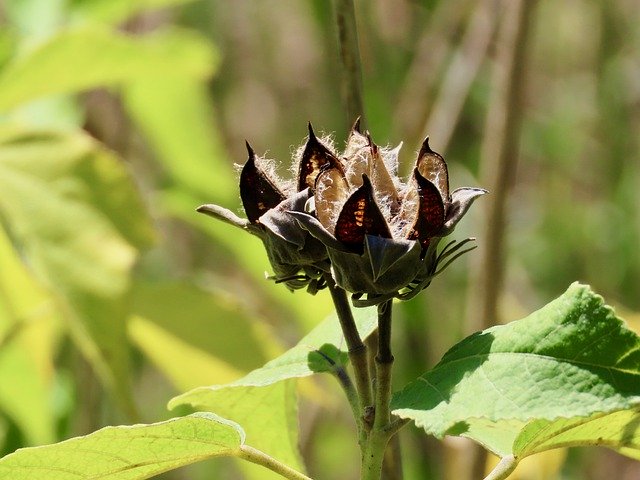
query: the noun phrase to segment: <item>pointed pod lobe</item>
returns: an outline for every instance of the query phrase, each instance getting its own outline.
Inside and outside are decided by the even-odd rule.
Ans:
[[[418,210],[416,220],[408,235],[408,239],[419,241],[425,250],[428,246],[431,238],[442,232],[445,221],[445,206],[439,188],[431,181],[422,176],[417,167],[414,170],[414,177],[417,183],[418,203]]]
[[[321,170],[326,164],[336,168],[342,169],[340,162],[336,156],[325,146],[317,139],[310,122],[308,125],[309,133],[309,137],[304,149],[299,167],[297,191],[301,191],[308,187],[314,189],[316,179]]]
[[[384,238],[392,238],[388,225],[374,199],[372,186],[368,177],[364,174],[362,186],[355,191],[347,200],[342,209],[336,223],[335,232],[335,238],[349,248],[356,252],[362,253],[365,237],[367,235],[378,236]]]
[[[448,203],[450,198],[449,195],[449,182],[447,164],[441,155],[431,149],[429,145],[429,137],[426,137],[419,152],[416,164],[416,168],[419,172],[421,176],[433,183],[438,189],[444,202]]]
[[[276,206],[285,199],[285,196],[265,172],[260,169],[256,164],[256,160],[254,151],[247,141],[248,159],[241,172],[240,179],[240,194],[244,209],[248,219],[253,224],[259,223],[258,219],[265,213]]]

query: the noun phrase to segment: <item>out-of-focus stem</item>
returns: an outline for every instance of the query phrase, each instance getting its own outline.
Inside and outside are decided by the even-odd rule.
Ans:
[[[487,198],[487,216],[482,244],[483,251],[477,284],[479,291],[479,318],[470,318],[472,330],[482,329],[499,322],[498,302],[504,281],[506,214],[509,191],[515,175],[518,158],[526,79],[525,72],[527,45],[531,28],[531,18],[536,4],[535,0],[512,0],[504,3],[505,8],[498,40],[498,50],[493,73],[493,91],[487,119],[481,156],[483,171],[483,183],[492,193]],[[487,451],[478,448],[471,478],[481,478],[484,472]]]
[[[484,0],[479,2],[473,13],[460,47],[456,52],[441,84],[441,89],[426,123],[423,128],[423,135],[428,134],[438,146],[439,151],[446,151],[451,138],[472,85],[486,56],[490,42],[493,37],[497,20],[496,10],[498,4],[497,0]]]
[[[488,113],[481,156],[483,169],[483,183],[491,192],[485,204],[488,212],[484,235],[480,272],[481,280],[477,282],[481,294],[480,327],[484,328],[497,323],[498,317],[497,301],[503,284],[505,257],[505,237],[507,204],[509,191],[514,179],[519,153],[520,132],[523,115],[523,104],[526,80],[525,73],[525,56],[530,27],[530,18],[536,1],[515,0],[506,2],[500,37],[498,53],[493,74],[493,94]]]
[[[354,320],[346,293],[343,289],[336,285],[330,274],[326,274],[325,277],[347,345],[349,357],[354,371],[356,387],[360,401],[360,408],[362,413],[366,407],[372,405],[372,397],[371,384],[367,359],[367,349],[361,339]],[[360,417],[355,420],[360,421]]]
[[[390,439],[386,449],[383,464],[383,476],[384,480],[402,480],[403,476],[401,446],[399,436],[395,435]]]
[[[454,34],[460,30],[460,25],[464,23],[473,9],[474,0],[459,0],[455,2],[437,2],[429,12],[420,37],[415,43],[413,49],[415,53],[406,74],[402,87],[398,90],[399,95],[394,114],[393,126],[397,129],[398,137],[407,139],[408,145],[418,144],[424,140],[423,132],[431,107],[433,91],[442,69],[453,50]]]
[[[336,21],[338,32],[339,51],[342,69],[343,94],[347,109],[347,125],[351,125],[357,117],[360,117],[361,126],[366,129],[366,123],[363,100],[362,73],[354,3],[353,0],[335,0]]]

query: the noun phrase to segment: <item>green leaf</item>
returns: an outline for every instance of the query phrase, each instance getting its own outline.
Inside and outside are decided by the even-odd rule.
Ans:
[[[170,410],[180,405],[190,405],[194,408],[214,411],[243,424],[247,431],[247,435],[252,444],[288,464],[298,466],[300,461],[297,454],[296,404],[294,384],[283,380],[308,376],[314,373],[308,359],[310,353],[326,344],[343,345],[344,341],[336,316],[332,315],[314,329],[295,346],[280,356],[242,378],[229,384],[198,388],[172,399],[169,403]],[[377,314],[375,308],[355,309],[354,314],[361,336],[366,337],[377,327]]]
[[[640,421],[640,412],[636,409],[604,413],[596,413],[588,417],[568,419],[544,420],[538,420],[528,423],[520,432],[513,445],[513,451],[516,456],[521,458],[554,448],[587,445],[605,446],[616,450],[630,457],[640,460],[640,433],[637,428]]]
[[[0,350],[0,410],[14,421],[21,431],[29,444],[34,445],[51,442],[56,439],[56,419],[52,404],[53,368],[53,348],[59,336],[60,326],[50,320],[54,313],[48,309],[40,313],[38,320],[17,326],[10,336],[3,339]],[[40,308],[43,304],[37,304]]]
[[[87,20],[104,22],[112,24],[118,23],[139,14],[145,10],[164,8],[183,4],[194,0],[76,0],[72,2],[72,18],[79,20]]]
[[[226,362],[211,353],[200,349],[143,317],[133,316],[128,323],[128,332],[131,342],[141,350],[156,367],[175,387],[177,391],[182,391],[210,383],[214,381],[231,381],[242,375],[242,371],[236,369],[233,365]],[[209,338],[216,337],[209,334]]]
[[[61,333],[60,314],[51,295],[40,286],[22,263],[5,233],[0,228],[0,410],[16,423],[29,444],[34,445],[53,442],[56,438],[55,431],[56,420],[52,406],[51,397],[54,369],[53,360],[57,344]]]
[[[229,159],[214,121],[215,117],[206,85],[202,82],[191,78],[164,78],[151,78],[133,83],[124,90],[123,96],[127,110],[146,136],[158,159],[171,174],[170,178],[180,184],[181,188],[187,188],[199,195],[189,213],[200,204],[213,201],[223,203],[237,202],[237,176],[233,169],[233,161]]]
[[[446,434],[470,436],[501,456],[512,452],[514,441],[528,422],[536,420],[574,419],[634,408],[640,401],[640,337],[626,328],[624,324],[604,302],[586,286],[574,284],[561,297],[522,320],[491,328],[467,338],[452,348],[435,367],[395,395],[392,404],[393,412],[400,417],[412,419],[428,433],[440,437]]]
[[[316,373],[329,372],[334,372],[337,368],[346,366],[349,360],[348,353],[340,350],[334,344],[325,344],[316,350],[308,353],[308,364],[310,369]]]
[[[302,464],[298,451],[298,438],[297,401],[295,383],[291,381],[285,381],[263,387],[251,387],[241,386],[213,389],[206,395],[192,398],[179,404],[189,404],[193,409],[211,411],[230,419],[243,425],[250,444],[282,462],[300,470]]]
[[[57,444],[23,449],[0,459],[0,478],[19,480],[45,479],[50,480],[77,480],[81,479],[122,480],[144,479],[163,472],[209,458],[221,456],[239,456],[244,442],[244,433],[241,427],[235,423],[210,413],[197,413],[186,417],[176,418],[156,424],[107,427],[86,436],[74,438]]]
[[[337,317],[333,314],[310,332],[295,346],[275,359],[268,362],[264,366],[249,373],[240,379],[225,385],[216,385],[208,387],[200,387],[172,399],[169,403],[169,409],[181,404],[203,401],[211,392],[224,388],[239,386],[253,386],[257,387],[266,386],[284,380],[309,376],[315,373],[309,365],[309,353],[320,348],[325,344],[344,346],[344,341]],[[358,330],[362,338],[366,338],[377,326],[377,314],[375,308],[354,309],[354,316]]]
[[[140,250],[151,243],[153,229],[129,174],[115,157],[84,135],[25,131],[13,132],[2,130],[0,137],[0,216],[11,235],[16,247],[25,255],[33,272],[57,297],[70,323],[74,337],[105,383],[114,391],[124,407],[133,415],[128,384],[129,367],[125,327],[131,269]]]
[[[201,290],[195,284],[171,282],[149,284],[136,282],[133,295],[133,309],[138,317],[129,325],[129,334],[136,344],[176,386],[181,391],[216,382],[230,382],[240,377],[244,373],[264,363],[270,351],[282,349],[262,324],[246,316],[239,305],[211,292]]]
[[[140,37],[134,37],[94,25],[90,28],[62,30],[25,54],[16,57],[7,64],[0,75],[0,111],[5,111],[24,103],[49,95],[76,92],[100,86],[108,86],[142,78],[168,78],[183,77],[204,78],[211,75],[217,59],[209,43],[202,37],[192,32],[174,29],[161,31]]]

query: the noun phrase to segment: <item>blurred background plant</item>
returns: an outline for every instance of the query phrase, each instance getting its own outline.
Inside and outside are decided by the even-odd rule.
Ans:
[[[168,398],[195,386],[228,382],[263,363],[294,343],[331,310],[324,291],[313,298],[263,280],[268,263],[259,241],[194,213],[194,207],[208,201],[240,209],[234,164],[245,162],[244,138],[258,151],[285,164],[302,141],[308,119],[342,145],[350,126],[341,97],[335,16],[328,0],[198,0],[4,0],[1,4],[0,61],[0,438],[3,455],[23,446],[48,443],[95,430],[103,425],[170,418],[165,406]],[[508,1],[372,0],[356,2],[363,70],[365,112],[368,127],[380,145],[402,142],[405,174],[425,134],[448,161],[454,186],[477,185],[491,189],[493,198],[460,224],[458,236],[477,235],[479,249],[459,262],[415,300],[397,305],[397,388],[432,366],[451,344],[484,325],[517,319],[559,295],[574,279],[593,285],[636,329],[640,323],[640,6],[635,0]],[[321,378],[300,386],[300,451],[312,476],[355,478],[360,463],[347,407],[334,384]],[[401,434],[406,478],[476,478],[486,460],[464,440],[437,442],[411,427]],[[552,479],[638,478],[640,465],[604,449],[575,449],[531,457],[517,469],[514,479]],[[165,474],[166,479],[267,478],[263,471],[220,459]],[[294,404],[281,413],[294,426],[299,416]]]

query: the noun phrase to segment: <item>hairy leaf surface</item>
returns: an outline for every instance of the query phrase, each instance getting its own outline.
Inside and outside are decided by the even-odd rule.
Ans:
[[[240,448],[244,443],[244,432],[238,424],[210,413],[197,413],[186,417],[176,418],[155,424],[111,427],[106,427],[86,436],[78,437],[52,445],[22,449],[0,459],[0,478],[16,480],[31,480],[37,478],[52,480],[129,480],[144,479],[163,472],[209,458],[220,456],[236,456],[240,454]]]
[[[562,296],[524,319],[505,325],[493,327],[469,337],[452,348],[435,368],[408,385],[393,398],[394,414],[413,420],[428,433],[440,437],[447,434],[470,436],[499,455],[511,453],[523,455],[546,448],[563,445],[566,438],[560,433],[568,425],[572,426],[575,444],[606,444],[614,448],[632,448],[624,435],[600,433],[597,421],[600,415],[611,414],[625,431],[634,423],[632,410],[640,403],[640,338],[626,327],[609,306],[586,286],[574,284]]]

